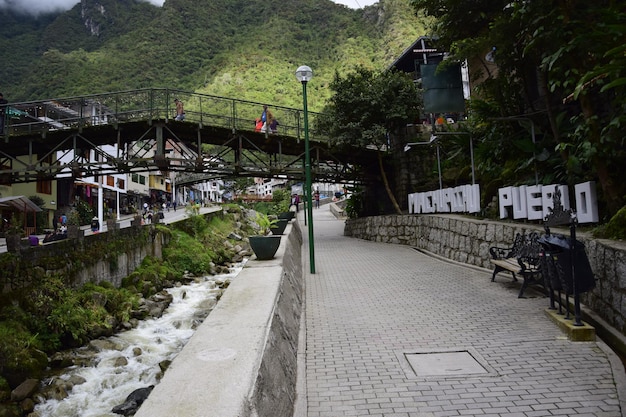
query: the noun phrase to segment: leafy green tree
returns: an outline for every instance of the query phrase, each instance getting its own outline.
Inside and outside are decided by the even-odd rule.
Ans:
[[[587,180],[598,180],[606,212],[613,215],[625,202],[626,185],[619,177],[619,167],[624,159],[626,148],[619,130],[624,121],[624,107],[626,103],[624,69],[624,44],[626,29],[626,13],[620,3],[608,0],[589,2],[577,0],[568,2],[487,0],[468,2],[457,0],[412,0],[413,7],[436,20],[432,32],[438,36],[441,48],[450,51],[457,59],[468,59],[474,82],[471,104],[474,126],[484,134],[482,144],[488,143],[502,152],[505,159],[500,159],[500,176],[507,175],[522,183],[531,181],[529,166],[539,166],[541,179],[572,183]],[[480,170],[488,166],[494,179],[498,177],[497,167],[491,162],[495,154],[478,150],[478,157],[485,155],[488,159],[476,160]],[[508,155],[499,142],[507,142],[519,155]],[[528,145],[530,126],[535,128],[537,143]],[[491,61],[483,58],[491,50]],[[506,169],[507,162],[511,162],[513,169]]]
[[[415,120],[419,113],[418,91],[409,75],[395,71],[378,72],[360,67],[342,78],[338,73],[329,87],[334,92],[321,116],[320,125],[335,142],[335,146],[344,146],[373,147],[377,150],[381,179],[391,202],[398,214],[402,212],[390,186],[383,163],[383,155],[392,148],[404,147],[404,133],[406,124]]]
[[[250,186],[254,184],[254,179],[249,177],[236,177],[230,180],[225,181],[224,186],[225,191],[230,192],[234,198],[237,194],[244,194],[246,189]]]

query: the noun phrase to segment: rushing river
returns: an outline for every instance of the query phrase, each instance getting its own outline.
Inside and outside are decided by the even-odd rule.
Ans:
[[[222,290],[216,287],[215,282],[227,280],[237,275],[242,268],[239,264],[228,275],[208,276],[195,282],[166,290],[173,296],[173,300],[160,318],[143,320],[136,328],[122,332],[107,339],[116,348],[103,350],[96,354],[93,366],[69,367],[60,378],[64,380],[84,380],[85,382],[74,386],[67,397],[61,401],[49,400],[37,405],[35,409],[36,415],[43,417],[119,417],[119,414],[111,413],[112,408],[123,403],[128,395],[134,390],[158,384],[158,379],[160,372],[159,364],[164,361],[173,360],[193,334],[195,328],[205,317],[215,304]]]

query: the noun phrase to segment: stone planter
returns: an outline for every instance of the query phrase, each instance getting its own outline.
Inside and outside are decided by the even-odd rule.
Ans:
[[[79,227],[81,226],[75,225],[68,225],[67,228],[67,233],[68,239],[75,239],[82,240],[84,237],[84,230]]]
[[[272,235],[282,235],[284,232],[289,220],[285,219],[279,219],[274,225],[270,227],[270,232],[271,230]]]
[[[278,249],[280,245],[281,235],[271,235],[267,236],[250,236],[249,241],[250,245],[258,260],[269,260],[273,258]]]

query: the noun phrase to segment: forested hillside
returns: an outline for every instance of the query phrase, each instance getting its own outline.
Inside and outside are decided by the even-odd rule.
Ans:
[[[84,0],[72,9],[61,14],[30,17],[0,9],[0,89],[11,102],[152,87],[167,87],[289,106],[300,106],[300,90],[293,74],[299,65],[309,65],[314,71],[314,81],[310,83],[309,107],[312,111],[321,110],[330,93],[327,87],[336,70],[342,74],[359,65],[372,69],[384,69],[418,37],[425,34],[424,21],[416,17],[407,0],[382,0],[377,4],[361,10],[353,10],[326,0],[166,0],[162,8],[138,0]]]

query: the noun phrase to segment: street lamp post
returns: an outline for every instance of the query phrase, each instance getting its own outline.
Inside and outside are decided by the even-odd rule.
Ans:
[[[315,274],[314,238],[313,229],[312,202],[311,183],[311,167],[309,141],[308,122],[307,95],[307,82],[311,80],[313,73],[310,67],[306,66],[300,66],[295,73],[297,80],[302,83],[303,91],[304,127],[305,147],[305,170],[306,184],[305,188],[306,196],[306,210],[308,221],[308,235],[310,262],[310,273]]]

